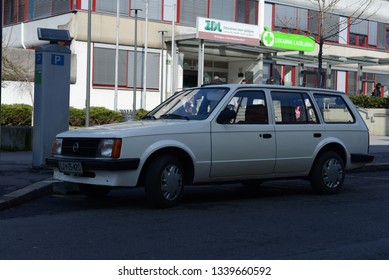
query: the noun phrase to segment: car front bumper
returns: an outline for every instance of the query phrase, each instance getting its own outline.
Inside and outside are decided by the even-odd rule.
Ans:
[[[46,158],[46,166],[53,168],[59,168],[59,162],[80,162],[85,172],[96,170],[122,171],[125,170],[136,170],[139,165],[140,159],[136,158],[132,159],[102,159],[66,158],[48,157],[50,158]]]

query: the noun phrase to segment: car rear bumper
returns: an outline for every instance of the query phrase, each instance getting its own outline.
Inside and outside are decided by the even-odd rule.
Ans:
[[[351,163],[362,163],[366,164],[372,162],[374,160],[374,156],[373,155],[365,154],[351,154]]]

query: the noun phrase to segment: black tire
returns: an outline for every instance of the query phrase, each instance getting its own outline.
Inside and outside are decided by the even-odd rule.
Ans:
[[[160,208],[167,208],[177,206],[183,196],[184,184],[184,171],[180,162],[176,157],[168,155],[163,155],[153,160],[148,167],[146,171],[144,183],[145,187],[146,196],[149,202],[153,207]]]
[[[339,192],[343,185],[344,180],[345,176],[345,167],[344,163],[342,159],[337,153],[330,151],[322,154],[317,158],[313,166],[311,171],[310,178],[311,185],[315,192],[319,194],[333,194]]]
[[[112,188],[108,186],[95,185],[85,184],[78,184],[78,189],[79,187],[80,192],[88,197],[93,198],[102,198],[107,196],[111,190]]]

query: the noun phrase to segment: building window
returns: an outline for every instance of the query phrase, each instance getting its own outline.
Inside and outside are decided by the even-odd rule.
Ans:
[[[4,23],[5,27],[7,25],[13,24],[18,22],[18,1],[12,0],[5,0],[3,5],[4,9],[4,14],[3,12],[4,18]]]
[[[365,47],[367,46],[367,37],[368,36],[359,34],[351,33],[350,34],[349,44],[352,45],[360,46]]]
[[[104,48],[94,47],[94,58],[93,62],[94,67],[93,71],[94,83],[96,85],[111,86],[115,86],[115,49]],[[121,50],[119,51],[118,66],[118,86],[126,86],[127,84],[126,80],[127,66],[127,51]]]
[[[368,45],[371,46],[375,47],[377,46],[377,42],[378,24],[377,22],[369,21],[368,39]]]
[[[162,20],[162,0],[152,0],[154,1],[149,1],[148,14],[148,18],[154,20],[158,20],[158,21]],[[143,10],[139,12],[138,13],[138,17],[141,18],[145,18],[146,16],[146,1],[144,0],[132,0],[131,3],[131,7],[129,8],[138,8]],[[131,15],[135,16],[134,15],[133,12]],[[125,1],[128,3],[128,0]]]
[[[3,4],[4,10],[4,26],[17,23],[35,19],[49,16],[66,12],[70,11],[72,0],[8,0],[4,0]]]
[[[369,22],[365,20],[360,20],[362,21],[356,21],[350,25],[349,44],[363,47],[367,47],[368,43],[369,26]]]
[[[210,18],[228,21],[234,21],[235,19],[235,0],[211,0],[210,3]]]
[[[180,1],[180,8],[179,21],[181,25],[189,26],[194,27],[196,26],[196,18],[199,17],[207,17],[208,1],[209,0],[198,0],[196,1]]]
[[[347,88],[346,90],[348,95],[356,95],[357,93],[357,72],[347,72]]]
[[[308,10],[300,8],[276,4],[275,7],[275,21],[274,19],[275,30],[288,33],[306,33],[308,29]]]
[[[389,26],[387,26],[386,33],[386,49],[389,49]]]
[[[93,64],[94,65],[93,72],[93,82],[94,86],[111,87],[115,86],[115,56],[116,50],[112,47],[94,47]],[[134,86],[133,79],[134,52],[130,50],[119,50],[118,67],[118,86],[125,88],[131,88]],[[152,89],[158,89],[160,81],[159,82],[160,56],[159,52],[148,52],[147,57],[147,69],[148,73],[147,78],[147,88]],[[137,87],[142,87],[143,83],[143,67],[144,53],[138,50],[137,55]]]
[[[52,0],[52,8],[51,12],[52,14],[56,14],[69,11],[71,8],[71,1],[67,0]]]
[[[96,12],[115,13],[116,15],[117,11],[117,1],[115,0],[96,0]],[[129,1],[127,0],[120,0],[119,3],[119,13],[122,15],[129,15]]]
[[[258,2],[254,0],[237,0],[236,3],[237,3],[236,10],[236,20],[234,21],[249,24],[257,24],[258,21],[257,16],[258,6]]]

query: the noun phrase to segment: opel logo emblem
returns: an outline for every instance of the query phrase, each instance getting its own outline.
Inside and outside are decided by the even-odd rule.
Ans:
[[[79,143],[77,142],[76,141],[73,145],[72,149],[74,153],[78,151],[79,147]]]

